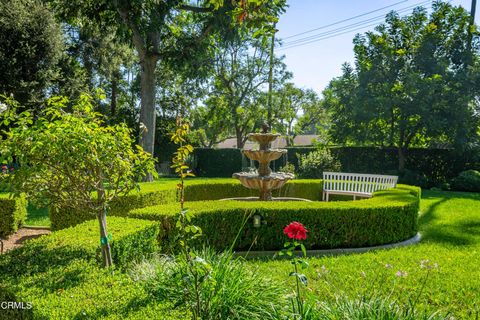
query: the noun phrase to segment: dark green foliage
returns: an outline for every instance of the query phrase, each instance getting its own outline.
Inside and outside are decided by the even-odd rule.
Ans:
[[[462,150],[478,141],[479,111],[475,101],[479,91],[478,80],[478,34],[470,24],[470,14],[462,7],[453,5],[444,1],[434,1],[430,12],[425,8],[416,8],[411,14],[403,16],[395,12],[388,13],[383,24],[378,25],[375,30],[355,37],[353,41],[355,57],[354,67],[345,63],[342,75],[332,80],[330,84],[324,91],[324,105],[333,119],[329,134],[335,143],[350,145],[388,146],[397,148],[398,156],[397,168],[416,170],[405,165],[411,147],[426,147],[447,146]],[[475,37],[473,43],[471,39],[472,32]],[[472,43],[472,50],[467,49]]]
[[[428,186],[436,185],[446,181],[456,176],[462,171],[468,168],[480,167],[480,163],[475,157],[475,151],[460,153],[453,149],[436,149],[412,148],[408,150],[405,167],[409,170],[416,172],[426,177],[428,181]],[[347,172],[369,173],[382,174],[397,174],[398,151],[394,148],[358,147],[340,147],[331,149],[333,154],[339,159],[342,164],[342,171]]]
[[[400,186],[399,188],[387,191],[377,192],[373,198],[368,200],[337,202],[274,202],[200,201],[187,203],[187,208],[195,214],[192,223],[202,228],[204,235],[200,240],[221,251],[233,243],[240,229],[242,230],[236,244],[236,250],[246,250],[252,248],[256,250],[277,250],[282,247],[284,239],[282,232],[283,228],[292,221],[301,221],[311,232],[305,244],[310,249],[369,246],[400,241],[413,236],[417,231],[417,217],[419,206],[419,189],[414,187]],[[176,204],[167,204],[130,211],[129,217],[161,221],[161,233],[162,245],[166,245],[173,239],[174,219],[178,209]],[[261,215],[265,224],[257,229],[253,227],[252,218],[254,214]],[[245,218],[247,222],[242,229]],[[305,187],[313,185],[305,183]],[[302,196],[300,191],[296,196]]]
[[[0,237],[6,237],[16,232],[19,226],[21,226],[25,221],[27,213],[26,209],[27,203],[25,197],[22,195],[18,197],[10,197],[9,194],[0,194]]]
[[[195,173],[197,176],[208,177],[231,177],[233,173],[241,171],[242,167],[242,155],[240,150],[235,148],[229,149],[218,149],[196,148],[194,152],[196,160],[196,168],[194,168]]]
[[[430,185],[428,179],[424,174],[414,171],[406,169],[403,169],[399,174],[399,182],[411,185],[420,186],[418,187],[426,188]]]
[[[480,192],[480,172],[475,170],[466,170],[468,171],[461,172],[458,177],[454,178],[451,183],[451,188],[454,190],[459,191]]]
[[[62,40],[60,26],[56,23],[53,15],[42,2],[33,0],[1,0],[0,5],[0,60],[0,94],[14,95],[15,99],[19,101],[24,105],[29,105],[43,100],[47,91],[57,76],[57,63],[62,53]]]
[[[300,178],[323,178],[323,172],[328,171],[338,172],[340,170],[341,166],[340,162],[333,156],[329,149],[323,148],[311,152],[305,155],[296,155],[299,159],[299,164],[297,172]]]
[[[434,149],[412,148],[408,150],[405,168],[427,178],[427,182],[412,181],[417,185],[428,187],[438,185],[455,177],[463,170],[480,168],[480,163],[478,157],[478,152],[472,151],[461,153],[453,149]],[[388,174],[398,175],[398,151],[394,148],[358,147],[331,147],[330,150],[333,156],[341,162],[341,171],[357,173]],[[195,170],[198,176],[213,177],[230,177],[233,172],[238,172],[242,170],[242,155],[238,149],[195,149],[195,156],[197,160]],[[271,166],[273,170],[278,170],[287,163],[293,164],[298,171],[299,166],[298,155],[304,155],[316,150],[311,147],[293,147],[288,149],[287,155],[273,162]],[[406,180],[401,182],[410,184],[412,180]]]

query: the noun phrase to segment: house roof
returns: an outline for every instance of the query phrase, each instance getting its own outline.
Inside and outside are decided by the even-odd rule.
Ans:
[[[294,138],[294,146],[311,146],[313,143],[313,141],[319,141],[319,135],[299,135]],[[237,146],[236,138],[229,138],[217,144],[215,147],[220,149],[225,148],[236,148]],[[272,142],[272,148],[283,148],[287,147],[287,145],[285,137],[280,137]],[[247,140],[244,147],[246,149],[252,149],[255,145],[255,143]]]

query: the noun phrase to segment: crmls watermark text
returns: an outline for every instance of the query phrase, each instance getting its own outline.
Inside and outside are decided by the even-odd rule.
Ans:
[[[0,309],[6,310],[7,309],[23,309],[28,310],[26,309],[31,309],[33,305],[32,304],[31,302],[22,302],[6,301],[2,301],[4,302],[0,302]]]

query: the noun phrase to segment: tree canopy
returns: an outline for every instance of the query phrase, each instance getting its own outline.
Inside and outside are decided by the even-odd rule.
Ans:
[[[58,79],[59,73],[58,63],[63,51],[63,42],[61,30],[52,13],[41,2],[32,0],[0,0],[0,7],[0,62],[0,94],[12,95],[24,105],[30,106],[43,101],[47,95],[48,88]]]
[[[480,111],[477,99],[479,94],[478,77],[479,71],[478,40],[473,43],[474,63],[470,64],[468,45],[469,33],[469,15],[462,7],[455,7],[445,2],[434,2],[432,14],[428,14],[425,8],[416,8],[411,15],[401,17],[395,12],[389,13],[384,24],[363,35],[357,35],[354,40],[355,68],[345,64],[342,76],[333,80],[324,92],[325,104],[331,112],[333,121],[331,133],[336,142],[351,144],[357,143],[384,146],[393,146],[399,149],[399,168],[403,169],[407,149],[412,146],[462,146],[476,137]]]

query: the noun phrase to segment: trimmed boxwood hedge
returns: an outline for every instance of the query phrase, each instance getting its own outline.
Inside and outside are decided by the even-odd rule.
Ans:
[[[152,183],[152,185],[144,184],[141,191],[134,191],[127,195],[118,198],[113,202],[107,215],[120,216],[125,216],[130,210],[158,204],[163,204],[175,201],[176,197],[175,185],[170,183],[165,186],[160,184]],[[71,209],[73,208],[62,208],[50,207],[49,212],[52,230],[58,230],[73,226],[88,220],[95,219],[96,216],[81,208]]]
[[[306,225],[310,230],[309,237],[305,244],[310,249],[369,246],[395,242],[407,239],[416,234],[420,192],[420,188],[400,185],[395,189],[375,193],[372,199],[353,201],[320,202],[322,187],[321,180],[292,180],[283,188],[274,192],[274,196],[282,196],[306,198],[315,202],[266,202],[208,201],[231,197],[256,195],[255,190],[246,189],[235,179],[194,179],[187,182],[186,191],[187,207],[195,213],[194,223],[202,228],[205,235],[201,240],[218,249],[224,249],[232,243],[241,229],[235,248],[239,250],[246,250],[250,248],[257,250],[278,250],[285,240],[282,231],[283,227],[292,221],[298,220]],[[143,184],[140,191],[119,199],[112,207],[110,215],[121,216],[160,221],[160,243],[165,249],[174,243],[174,220],[179,208],[176,198],[175,187],[176,181],[159,183]],[[52,214],[52,225],[57,227],[75,223],[84,217],[80,211],[75,214],[63,210],[63,214]],[[253,228],[251,221],[253,214],[261,215],[265,224],[260,229]],[[246,214],[250,220],[242,227]]]
[[[42,268],[54,264],[61,264],[76,259],[82,259],[90,261],[95,261],[100,264],[101,260],[98,221],[91,220],[70,228],[58,231],[30,242],[20,248],[14,250],[8,255],[8,259],[25,259],[18,266],[18,273],[31,272],[40,272]],[[119,217],[108,217],[108,230],[112,235],[111,243],[113,260],[116,266],[122,267],[133,261],[158,250],[159,225],[151,221]]]
[[[88,221],[77,226],[59,231],[27,242],[21,247],[0,256],[0,301],[31,302],[33,309],[10,309],[0,310],[0,319],[153,319],[162,313],[162,319],[189,319],[190,317],[167,302],[153,300],[141,285],[132,280],[128,274],[100,267],[98,262],[99,256],[99,230],[97,221]],[[158,223],[150,221],[117,217],[111,217],[107,220],[109,231],[113,234],[112,249],[116,267],[124,268],[131,262],[151,253],[158,251]]]
[[[305,245],[309,249],[370,246],[401,241],[413,236],[418,232],[417,220],[420,197],[420,188],[400,185],[397,189],[377,192],[372,199],[353,201],[331,202],[277,202],[195,201],[187,203],[187,208],[195,214],[192,223],[201,227],[204,234],[200,241],[221,250],[230,246],[238,236],[235,246],[236,250],[277,250],[282,248],[285,238],[281,231],[291,221],[301,221],[310,231]],[[175,237],[175,216],[178,212],[178,204],[173,203],[132,210],[128,215],[132,217],[159,221],[161,225],[160,244],[167,249]],[[254,214],[261,215],[264,224],[258,229],[253,227],[252,218]],[[305,190],[320,184],[317,180],[299,183]],[[302,196],[300,192],[295,196]]]
[[[26,209],[27,205],[27,202],[24,196],[16,197],[12,197],[8,194],[0,194],[0,237],[6,237],[16,232],[19,226],[22,225],[25,221],[27,213]]]
[[[116,199],[109,210],[109,215],[116,216],[127,216],[130,210],[156,205],[176,202],[177,198],[175,186],[177,182],[176,179],[168,182],[162,181],[150,183],[142,183],[139,191],[134,191],[127,195]],[[221,178],[222,179],[194,179],[186,181],[186,201],[213,200],[232,197],[256,196],[259,192],[243,187],[238,180]],[[274,196],[280,196],[301,197],[313,200],[318,200],[322,191],[322,186],[319,180],[295,180],[289,182],[286,186],[279,190],[274,191]],[[50,217],[52,230],[58,230],[73,226],[90,219],[94,219],[94,215],[90,214],[80,208],[74,210],[70,208],[50,208]]]

